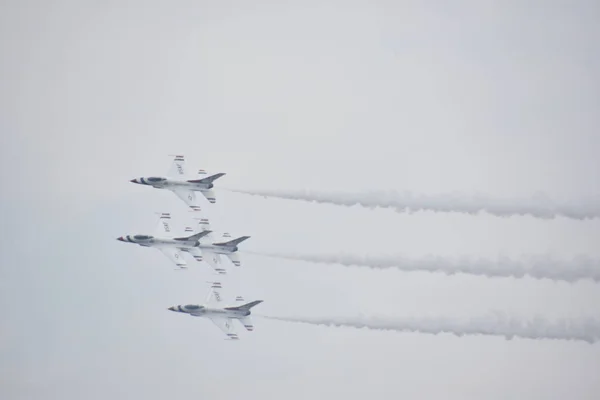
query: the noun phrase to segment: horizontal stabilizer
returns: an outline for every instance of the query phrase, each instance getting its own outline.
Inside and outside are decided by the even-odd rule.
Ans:
[[[240,253],[235,252],[233,253],[224,254],[230,259],[234,266],[239,267],[241,266],[241,260],[239,254]]]
[[[254,327],[252,319],[250,316],[245,316],[247,317],[239,318],[239,320],[247,331],[253,331],[254,329]]]
[[[200,191],[205,198],[212,204],[216,203],[216,195],[214,191],[215,190],[209,189],[207,190],[203,189]]]
[[[187,237],[182,237],[174,238],[174,240],[183,241],[187,241],[198,240],[203,237],[211,233],[211,231],[207,230]]]
[[[196,261],[201,262],[203,261],[203,255],[201,250],[197,247],[189,247],[187,248],[181,248],[181,250],[185,251],[192,255]]]
[[[229,247],[231,246],[235,246],[244,241],[250,238],[250,236],[243,236],[227,242],[214,243],[214,245],[219,246],[225,246]]]
[[[187,180],[187,182],[193,183],[208,184],[212,183],[212,182],[221,177],[225,175],[225,173],[218,173],[205,178],[191,180]]]

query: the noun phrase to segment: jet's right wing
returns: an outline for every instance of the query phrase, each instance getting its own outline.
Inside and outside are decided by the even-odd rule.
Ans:
[[[187,267],[187,263],[182,255],[182,254],[177,248],[173,247],[157,247],[158,251],[159,250],[176,265],[181,268],[185,268]]]
[[[219,254],[207,249],[203,249],[203,260],[207,262],[214,270],[217,273],[222,275],[227,273],[226,269],[223,266],[222,261]]]
[[[239,338],[237,334],[233,325],[233,320],[232,318],[217,316],[210,316],[209,319],[227,335],[230,340],[238,340]]]
[[[201,211],[200,203],[194,191],[182,188],[178,188],[174,189],[168,188],[194,211]]]
[[[186,174],[186,166],[185,157],[182,155],[175,155],[172,164],[167,173],[167,176],[175,178],[176,177],[183,178]]]

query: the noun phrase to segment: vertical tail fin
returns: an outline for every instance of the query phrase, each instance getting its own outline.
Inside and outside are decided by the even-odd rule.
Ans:
[[[225,242],[214,243],[214,245],[223,246],[235,246],[244,241],[250,238],[250,236],[241,236],[243,237],[236,238],[236,239]]]
[[[212,232],[210,231],[201,231],[201,232],[185,237],[179,237],[173,238],[174,240],[183,241],[190,241],[195,240],[197,241],[203,237],[208,235]]]
[[[224,309],[231,310],[240,310],[249,311],[250,309],[263,302],[263,300],[257,300],[255,301],[249,302],[249,303],[238,306],[232,307],[227,307]]]

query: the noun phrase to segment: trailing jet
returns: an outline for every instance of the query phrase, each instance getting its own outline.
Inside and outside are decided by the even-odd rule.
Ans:
[[[210,203],[216,203],[216,198],[215,194],[212,189],[214,185],[213,182],[217,179],[225,175],[225,173],[218,173],[208,176],[205,170],[199,170],[197,179],[186,179],[186,162],[183,155],[176,155],[166,177],[143,177],[130,180],[130,182],[149,186],[159,189],[166,189],[172,191],[194,211],[200,211],[199,201],[196,196],[196,191],[201,192]]]
[[[226,334],[230,340],[238,340],[239,338],[233,325],[233,320],[237,318],[248,331],[253,331],[254,327],[251,317],[251,308],[263,302],[262,300],[253,301],[245,304],[243,297],[237,296],[235,300],[235,305],[223,306],[223,299],[220,290],[223,286],[218,282],[213,282],[203,305],[193,305],[195,304],[173,306],[168,308],[168,310],[181,313],[185,313],[195,317],[204,317],[209,319]]]
[[[228,257],[235,267],[241,267],[241,259],[240,259],[237,246],[242,242],[250,238],[250,236],[242,236],[233,240],[229,232],[222,233],[221,239],[215,239],[213,232],[210,227],[209,220],[206,218],[194,218],[199,221],[199,232],[208,232],[200,241],[198,247],[202,252],[204,260],[214,268],[219,268],[222,262],[220,255]],[[192,231],[189,227],[185,230]]]

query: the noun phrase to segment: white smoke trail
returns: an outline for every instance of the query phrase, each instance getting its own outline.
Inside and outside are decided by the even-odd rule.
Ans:
[[[600,283],[600,260],[585,256],[579,256],[569,261],[557,260],[547,256],[529,256],[526,261],[516,261],[504,256],[494,260],[479,258],[475,259],[464,257],[457,260],[451,260],[437,256],[431,256],[421,259],[412,259],[402,256],[365,256],[342,254],[296,254],[253,252],[245,252],[251,254],[293,260],[349,266],[365,267],[373,269],[396,269],[409,272],[420,271],[451,275],[459,273],[489,277],[505,277],[522,278],[526,276],[537,279],[547,279],[557,281],[564,281],[572,283],[581,280],[589,279]]]
[[[373,318],[333,318],[293,317],[259,316],[270,319],[298,323],[339,327],[365,328],[373,330],[383,330],[403,332],[413,332],[437,335],[444,333],[449,333],[457,336],[470,335],[481,335],[500,336],[509,340],[515,337],[531,339],[546,339],[582,341],[592,344],[600,341],[600,321],[593,319],[582,320],[564,319],[552,322],[539,317],[527,321],[509,317],[499,313],[461,321],[443,317],[437,318],[397,318],[393,319]]]
[[[481,196],[468,196],[453,194],[425,195],[415,195],[409,192],[388,191],[356,193],[330,192],[304,190],[290,191],[262,190],[241,190],[227,189],[234,192],[266,197],[271,197],[348,206],[360,205],[369,208],[392,208],[399,212],[415,212],[419,211],[452,212],[474,214],[485,212],[500,217],[520,216],[529,215],[536,218],[552,219],[558,216],[580,220],[600,218],[600,201],[584,204],[557,204],[540,194],[528,199],[494,199]]]

